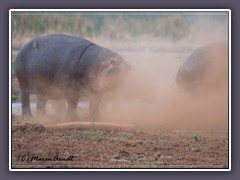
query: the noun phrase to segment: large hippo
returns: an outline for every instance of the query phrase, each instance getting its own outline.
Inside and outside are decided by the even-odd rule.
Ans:
[[[31,116],[30,103],[30,94],[37,94],[37,114],[45,114],[46,110],[46,104],[48,99],[60,99],[65,98],[67,102],[67,118],[72,120],[76,118],[76,112],[79,96],[87,96],[89,99],[90,109],[91,115],[94,120],[97,116],[99,103],[102,96],[105,92],[112,91],[117,89],[125,73],[128,68],[127,64],[121,56],[110,50],[95,44],[83,38],[60,34],[50,34],[34,38],[21,48],[15,60],[15,72],[19,82],[21,91],[22,113],[25,116]]]
[[[176,77],[176,81],[179,86],[184,89],[188,91],[194,91],[205,88],[214,88],[227,87],[228,79],[228,42],[215,42],[199,48],[194,51],[181,66],[178,71]]]

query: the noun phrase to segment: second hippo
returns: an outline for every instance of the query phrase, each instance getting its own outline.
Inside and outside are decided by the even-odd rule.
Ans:
[[[203,88],[207,89],[214,88],[227,87],[228,79],[228,43],[223,41],[224,42],[217,42],[206,45],[195,50],[180,67],[177,73],[176,77],[176,81],[179,87],[188,91],[195,91]]]

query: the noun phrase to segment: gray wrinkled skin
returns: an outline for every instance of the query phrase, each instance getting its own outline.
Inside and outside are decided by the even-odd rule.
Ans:
[[[197,49],[193,52],[181,66],[178,71],[176,77],[176,81],[179,87],[188,91],[196,91],[200,89],[203,90],[203,88],[207,89],[214,88],[219,88],[227,85],[228,79],[228,46],[227,42],[216,42],[218,43],[213,43]]]
[[[90,103],[90,108],[91,114],[94,119],[97,118],[99,101],[104,93],[106,92],[115,90],[118,86],[123,77],[128,66],[120,55],[108,49],[99,46],[85,39],[61,34],[52,34],[35,38],[22,47],[17,55],[14,66],[16,74],[20,84],[22,107],[22,114],[25,116],[31,116],[30,103],[30,94],[37,94],[37,113],[41,114],[45,114],[46,110],[46,104],[48,99],[61,99],[65,98],[67,100],[68,114],[68,119],[75,119],[78,100],[80,96],[88,96]]]

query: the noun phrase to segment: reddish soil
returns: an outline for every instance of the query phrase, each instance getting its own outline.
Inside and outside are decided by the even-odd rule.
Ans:
[[[133,132],[107,132],[95,130],[53,130],[47,129],[43,126],[38,124],[26,124],[23,126],[12,128],[12,168],[228,168],[228,134],[227,130],[214,129],[189,131],[169,129],[160,129],[158,134],[152,134],[142,129],[137,129]]]

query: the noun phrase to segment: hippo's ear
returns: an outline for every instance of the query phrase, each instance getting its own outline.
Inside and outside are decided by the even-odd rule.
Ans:
[[[116,64],[117,66],[117,61],[115,59],[111,59],[110,61],[111,65],[115,66]]]

